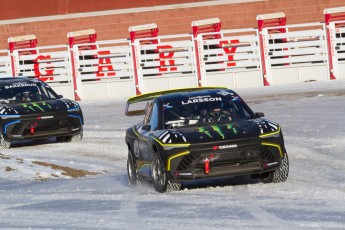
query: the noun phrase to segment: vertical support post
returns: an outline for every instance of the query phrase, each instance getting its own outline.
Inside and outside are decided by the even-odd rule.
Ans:
[[[96,31],[93,29],[89,29],[91,30],[87,30],[71,32],[67,33],[68,40],[70,49],[70,58],[72,69],[73,78],[72,80],[74,95],[74,99],[78,101],[82,99],[81,94],[81,80],[78,76],[78,72],[77,67],[78,57],[77,53],[79,49],[88,50],[96,49],[96,45],[89,43],[95,43],[97,39]],[[86,44],[83,47],[82,44]],[[80,46],[75,46],[75,45],[79,45]]]
[[[197,83],[199,87],[206,86],[207,84],[204,74],[205,70],[204,69],[203,51],[203,47],[202,40],[207,39],[217,39],[222,38],[220,34],[211,35],[207,37],[203,37],[202,33],[205,33],[220,32],[221,28],[221,23],[219,18],[213,18],[209,19],[201,20],[197,21],[193,21],[191,24],[193,32],[194,46],[196,56],[197,68]]]
[[[327,43],[328,49],[328,53],[330,80],[333,80],[339,78],[338,57],[337,59],[336,41],[335,43],[336,35],[336,21],[345,20],[345,7],[338,7],[336,8],[332,8],[324,9],[325,22],[326,26]],[[342,24],[345,25],[345,23]]]
[[[269,29],[269,27],[276,26],[285,26],[286,24],[286,18],[284,13],[283,12],[279,12],[277,13],[267,14],[261,15],[257,15],[256,19],[258,24],[259,36],[259,40],[261,52],[262,65],[263,79],[263,85],[265,86],[269,86],[274,83],[272,82],[273,78],[271,73],[272,72],[267,69],[271,68],[269,64],[269,56],[267,55],[269,51],[268,49],[267,38],[268,40],[267,35],[271,33],[286,33],[286,29],[285,28],[281,28],[272,30]],[[263,30],[266,28],[267,32],[266,36]],[[286,39],[284,39],[283,42],[286,42]]]
[[[143,77],[140,70],[140,46],[142,43],[149,44],[158,44],[158,38],[157,40],[159,30],[156,24],[152,23],[153,24],[149,24],[134,26],[129,27],[130,38],[131,44],[131,49],[133,61],[134,71],[134,79],[135,91],[136,95],[141,95],[144,91]],[[143,41],[139,41],[140,38],[153,38],[151,39],[146,39]]]
[[[32,35],[28,35],[13,37],[9,37],[8,40],[10,55],[11,58],[12,74],[13,77],[18,75],[19,73],[18,69],[17,68],[17,61],[15,55],[17,56],[21,55],[30,54],[36,54],[37,52],[36,48],[37,46],[37,39],[35,35],[31,34]],[[26,51],[21,51],[15,52],[13,51],[20,49],[26,49],[26,48],[30,49]],[[14,54],[17,53],[18,55]]]

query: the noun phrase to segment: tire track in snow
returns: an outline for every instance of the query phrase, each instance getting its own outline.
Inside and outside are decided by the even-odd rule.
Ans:
[[[245,207],[251,215],[257,218],[261,223],[263,225],[267,226],[268,228],[272,226],[276,226],[276,229],[282,229],[286,230],[293,229],[298,229],[299,227],[298,226],[294,226],[291,222],[287,221],[284,220],[268,212],[263,208],[260,207],[264,204],[258,202],[255,194],[254,197],[249,190],[243,190],[243,197],[252,197],[251,202],[246,204]]]

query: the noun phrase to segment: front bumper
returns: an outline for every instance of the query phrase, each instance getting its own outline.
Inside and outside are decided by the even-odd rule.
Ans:
[[[70,136],[78,134],[82,132],[82,127],[83,119],[81,115],[71,115],[64,112],[57,112],[57,113],[33,115],[24,115],[19,117],[18,119],[4,120],[2,126],[2,131],[3,135],[6,140],[19,140],[30,139],[43,138],[57,136]]]
[[[263,145],[258,139],[249,141],[241,146],[240,148],[223,150],[214,150],[209,148],[201,149],[192,149],[181,156],[172,158],[170,161],[170,170],[168,174],[174,180],[189,180],[207,178],[229,176],[246,175],[262,173],[275,170],[281,165],[281,151],[277,144],[273,146]]]

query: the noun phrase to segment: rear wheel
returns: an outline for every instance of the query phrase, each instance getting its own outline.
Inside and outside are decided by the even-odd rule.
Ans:
[[[129,187],[134,187],[136,186],[138,182],[136,170],[135,164],[132,155],[131,150],[128,150],[127,168],[128,179],[128,183]]]
[[[285,153],[285,154],[279,167],[279,168],[274,171],[261,174],[261,179],[263,183],[277,183],[286,181],[288,177],[289,169],[289,162],[287,153]]]
[[[151,167],[152,171],[153,183],[154,187],[157,191],[162,193],[167,192],[177,191],[181,189],[181,182],[177,182],[169,180],[166,175],[165,168],[161,160],[157,154],[155,154],[153,158],[153,159]]]
[[[11,145],[11,141],[9,141],[5,140],[5,139],[3,135],[4,134],[0,134],[0,149],[10,149]]]

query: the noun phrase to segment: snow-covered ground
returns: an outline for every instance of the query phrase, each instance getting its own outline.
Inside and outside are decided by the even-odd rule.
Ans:
[[[126,128],[138,121],[140,117],[128,118],[124,116],[124,100],[94,101],[82,101],[81,105],[85,116],[84,139],[82,143],[55,143],[53,139],[37,142],[16,143],[13,149],[0,151],[0,228],[5,229],[155,229],[328,229],[345,229],[345,80],[325,81],[236,90],[250,105],[254,111],[265,113],[266,117],[281,124],[290,161],[290,172],[288,180],[284,183],[274,184],[264,184],[257,180],[251,180],[247,177],[237,177],[185,183],[183,191],[161,194],[148,185],[141,185],[134,189],[127,188],[126,160],[127,154],[124,138]]]

